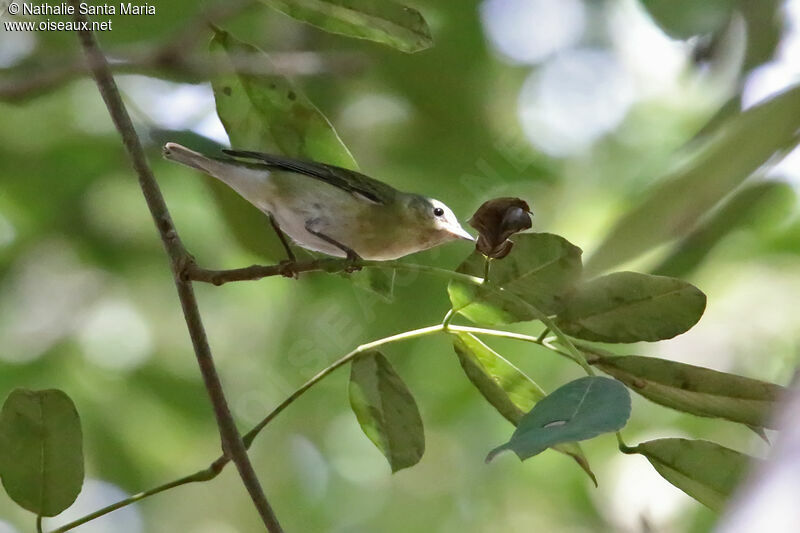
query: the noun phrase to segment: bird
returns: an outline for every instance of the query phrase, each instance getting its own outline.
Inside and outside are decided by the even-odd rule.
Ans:
[[[353,264],[359,260],[388,261],[459,239],[470,241],[475,240],[461,225],[452,210],[441,201],[418,194],[400,191],[385,183],[355,171],[323,163],[252,151],[236,150],[222,150],[226,157],[207,156],[174,142],[167,142],[163,148],[163,155],[167,159],[201,171],[223,182],[269,217],[292,261],[294,257],[283,236],[283,232],[302,248],[336,257],[343,257]]]

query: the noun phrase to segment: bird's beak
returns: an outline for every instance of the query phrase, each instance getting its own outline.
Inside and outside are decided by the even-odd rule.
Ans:
[[[448,228],[449,233],[457,238],[466,240],[472,242],[476,239],[472,236],[465,230],[460,226],[454,227]]]

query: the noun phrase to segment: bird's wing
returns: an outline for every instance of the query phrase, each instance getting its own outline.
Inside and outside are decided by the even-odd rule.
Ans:
[[[374,203],[385,204],[396,192],[392,187],[358,172],[331,165],[309,161],[293,159],[287,157],[251,151],[222,150],[225,154],[239,158],[256,160],[270,167],[286,170],[305,175],[322,181],[363,198]]]

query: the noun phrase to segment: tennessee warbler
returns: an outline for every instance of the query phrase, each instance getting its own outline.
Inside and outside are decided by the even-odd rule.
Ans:
[[[195,168],[225,183],[263,212],[272,217],[277,226],[297,244],[307,249],[350,259],[391,260],[457,239],[474,240],[461,226],[451,209],[440,201],[416,194],[399,191],[386,184],[354,171],[330,165],[250,151],[222,150],[231,158],[206,156],[175,143],[167,143],[163,150],[165,158]]]

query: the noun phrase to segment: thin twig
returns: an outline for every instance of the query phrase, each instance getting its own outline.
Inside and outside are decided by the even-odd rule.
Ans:
[[[261,430],[282,411],[317,383],[333,372],[353,359],[360,354],[386,344],[419,337],[443,331],[443,326],[439,324],[406,332],[361,345],[347,354],[343,356],[311,378],[281,403],[258,424],[244,436],[245,443],[249,446]]]
[[[443,318],[442,323],[441,323],[445,331],[449,328],[450,324],[457,313],[456,309],[452,308],[447,311],[447,312]]]
[[[400,270],[427,273],[450,279],[461,280],[472,284],[483,285],[482,278],[452,271],[447,269],[424,265],[412,264],[399,261],[349,261],[345,259],[318,259],[309,261],[297,262],[286,262],[274,265],[254,265],[237,269],[221,270],[206,269],[194,264],[186,264],[185,275],[188,279],[218,285],[238,281],[253,281],[268,277],[281,275],[289,277],[294,274],[313,272],[337,273],[344,271],[349,267],[374,268],[388,270]]]
[[[273,533],[283,532],[281,527],[262,490],[230,411],[213,361],[191,282],[182,275],[186,264],[193,262],[182,245],[158,186],[145,157],[141,144],[122,101],[106,60],[97,43],[93,32],[87,28],[79,31],[79,38],[99,90],[124,144],[139,179],[140,185],[170,261],[178,294],[199,366],[212,403],[220,432],[224,454],[230,456],[237,467],[241,478],[267,529]],[[88,19],[78,10],[78,0],[70,0],[75,10],[75,21],[80,25],[88,26]]]
[[[255,280],[277,275],[289,276],[293,274],[316,271],[337,272],[344,270],[348,266],[355,266],[365,268],[392,269],[427,273],[480,286],[488,292],[498,297],[512,302],[526,309],[557,337],[570,354],[572,359],[580,364],[588,375],[596,374],[583,355],[550,317],[533,305],[516,295],[490,283],[486,283],[484,278],[435,267],[405,263],[400,261],[363,261],[349,262],[339,259],[325,259],[312,261],[265,266],[257,265],[233,270],[209,270],[193,265],[187,265],[186,276],[191,279],[220,285],[233,281]]]
[[[484,328],[443,324],[436,324],[383,338],[361,345],[338,359],[322,370],[297,389],[259,422],[254,428],[247,432],[243,438],[248,449],[256,436],[280,413],[316,384],[333,372],[360,354],[384,345],[441,332],[452,333],[462,333],[507,338],[537,344],[579,363],[569,354],[547,345],[535,337],[517,333]],[[213,465],[224,459],[219,458]]]
[[[157,494],[176,487],[191,483],[207,481],[212,479],[217,476],[221,469],[217,470],[210,467],[195,473],[164,484],[149,490],[138,493],[80,518],[51,531],[50,533],[64,533],[88,522],[153,495]]]
[[[285,409],[323,379],[364,351],[376,348],[383,345],[441,332],[454,333],[464,333],[513,339],[540,345],[574,361],[571,355],[545,343],[536,337],[523,334],[477,327],[437,324],[376,340],[362,345],[335,361],[308,380],[269,413],[255,426],[245,434],[243,440],[248,450],[257,435]],[[50,533],[64,533],[91,520],[109,513],[145,498],[175,487],[194,482],[212,480],[223,470],[230,460],[225,455],[221,455],[208,467],[195,473],[132,496],[101,509],[63,526]]]
[[[336,259],[319,259],[303,262],[289,262],[273,265],[252,265],[248,267],[226,270],[213,270],[203,268],[193,263],[187,264],[183,275],[190,280],[214,284],[218,286],[229,282],[255,280],[273,276],[281,276],[291,277],[297,274],[308,272],[328,272],[332,273],[344,271],[347,265],[344,260]]]
[[[543,342],[549,333],[550,333],[550,329],[546,327],[545,328],[541,333],[538,338],[538,340]]]

